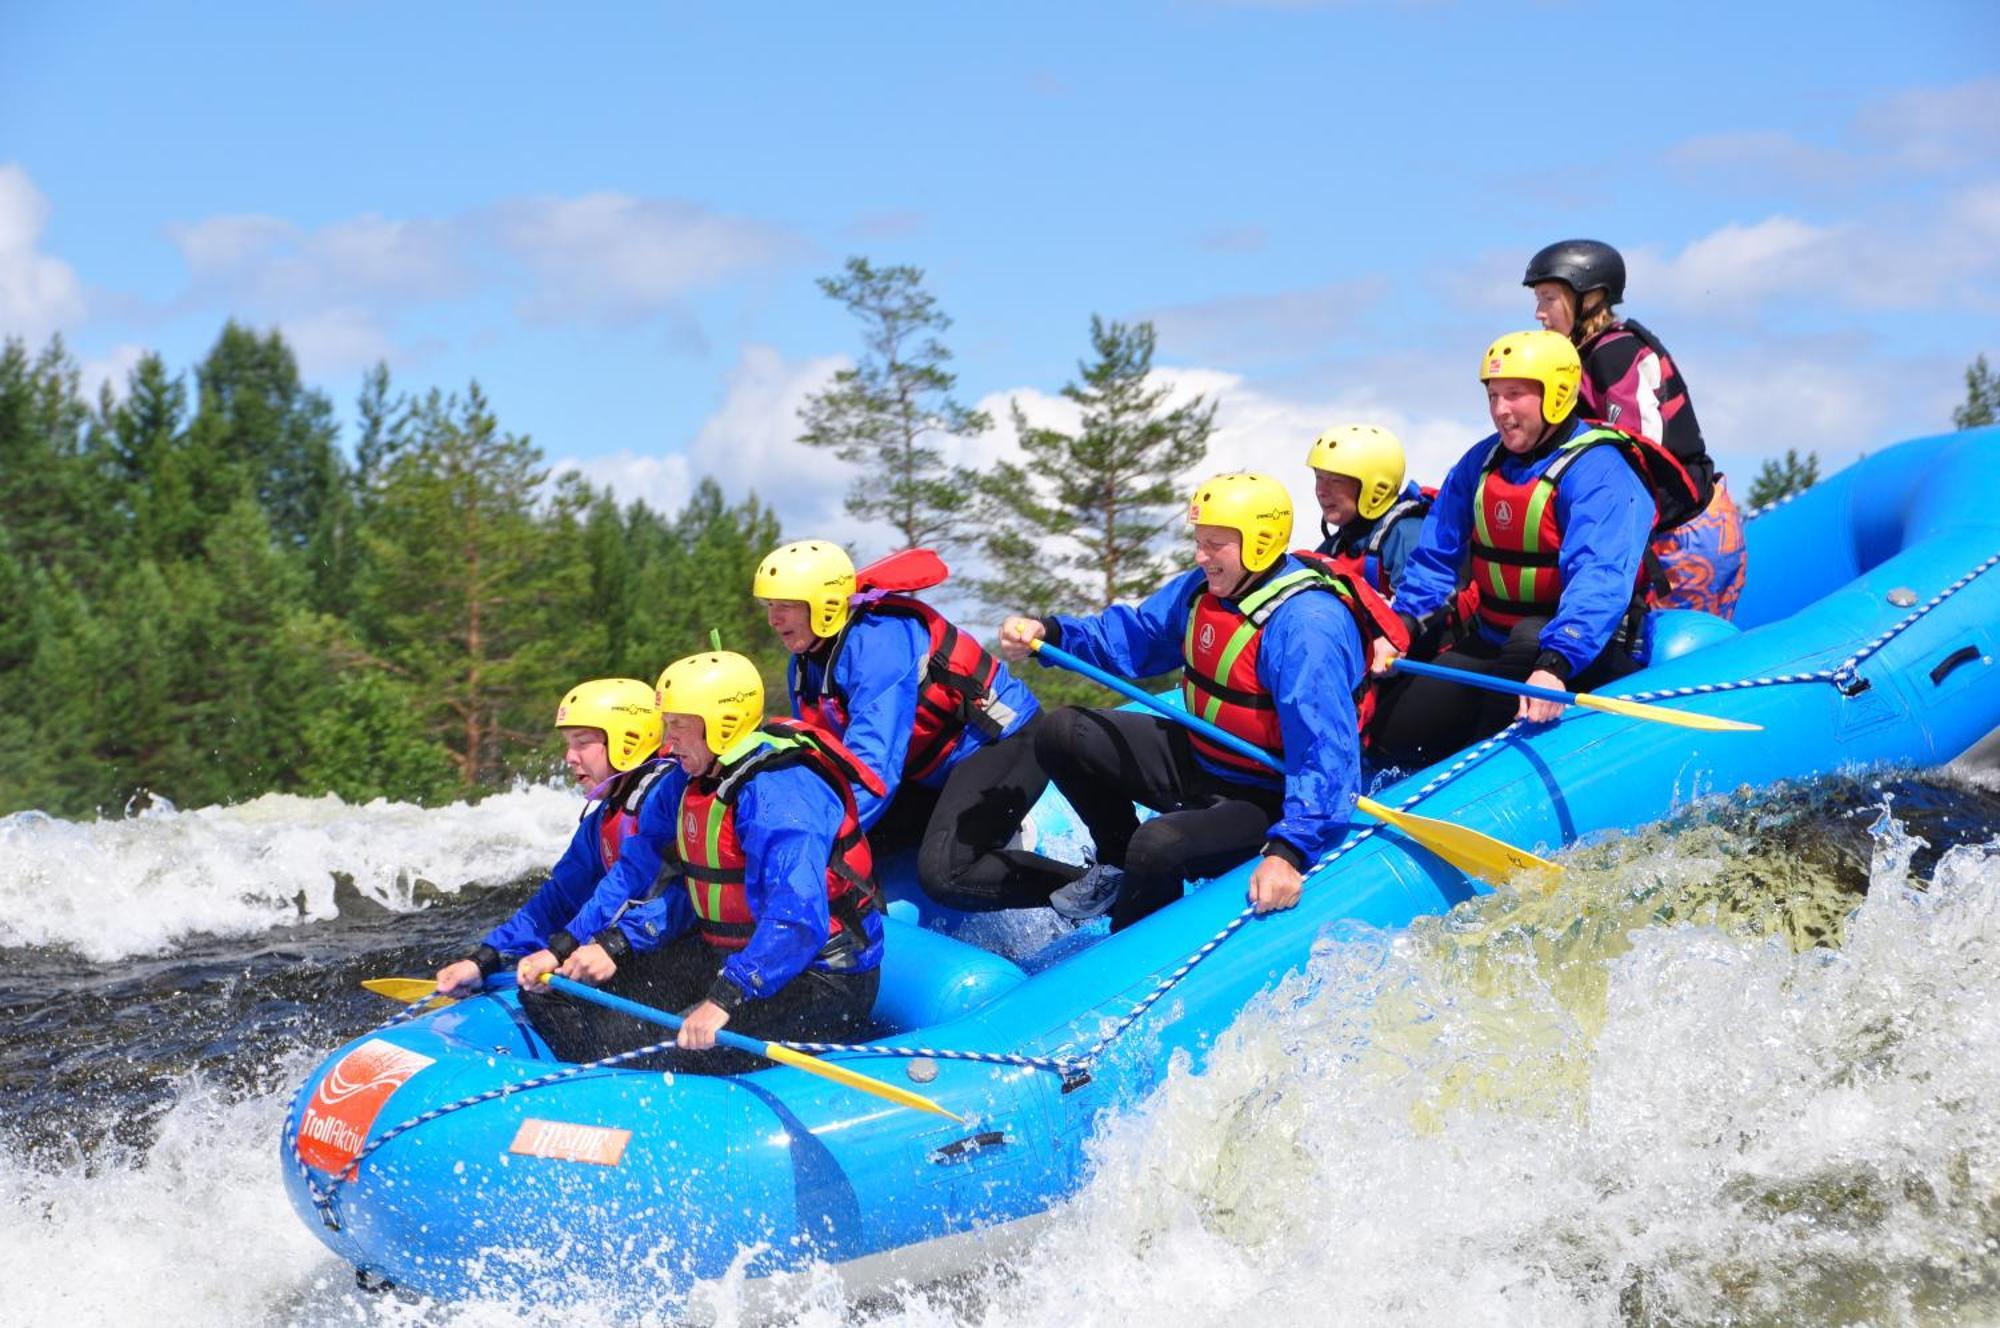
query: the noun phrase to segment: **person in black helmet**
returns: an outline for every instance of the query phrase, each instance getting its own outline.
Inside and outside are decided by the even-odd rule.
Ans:
[[[1697,486],[1704,508],[1696,518],[1662,534],[1652,546],[1665,575],[1667,587],[1654,601],[1657,607],[1692,608],[1731,618],[1746,572],[1741,518],[1706,449],[1689,392],[1672,358],[1654,333],[1635,320],[1617,318],[1612,308],[1623,300],[1626,276],[1623,258],[1610,244],[1582,239],[1560,241],[1543,248],[1529,261],[1522,283],[1534,291],[1537,319],[1544,327],[1569,337],[1578,349],[1584,370],[1581,397],[1585,415],[1660,443],[1680,461]]]

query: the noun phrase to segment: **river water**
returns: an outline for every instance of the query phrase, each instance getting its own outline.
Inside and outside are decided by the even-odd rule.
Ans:
[[[954,1281],[855,1303],[831,1276],[802,1278],[779,1316],[797,1324],[1206,1324],[1242,1314],[1261,1324],[1991,1324],[2000,1312],[2000,777],[1957,769],[1838,779],[1690,809],[1666,826],[1573,849],[1557,892],[1486,897],[1404,933],[1327,932],[1309,969],[1248,1008],[1200,1074],[1178,1070],[1152,1099],[1099,1132],[1090,1182],[1024,1248]],[[288,1208],[275,1144],[290,1091],[330,1048],[385,1017],[361,977],[427,973],[510,909],[574,827],[574,795],[532,788],[440,810],[287,798],[78,824],[28,814],[0,819],[0,1277],[16,1320],[66,1323],[519,1325],[521,1308],[498,1301],[448,1305],[362,1292]],[[583,1300],[563,1323],[624,1323],[618,1306]],[[726,1287],[703,1307],[725,1323],[746,1311]]]

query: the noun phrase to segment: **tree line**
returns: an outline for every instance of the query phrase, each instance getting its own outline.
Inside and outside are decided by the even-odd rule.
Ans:
[[[786,538],[772,509],[754,495],[735,504],[704,477],[674,514],[617,498],[572,472],[554,476],[533,440],[505,428],[476,380],[457,392],[401,390],[380,365],[365,377],[346,448],[329,398],[304,382],[283,336],[230,321],[197,366],[178,374],[152,353],[92,400],[59,337],[36,353],[16,339],[0,345],[0,814],[33,807],[66,816],[119,812],[150,793],[184,805],[220,804],[274,791],[437,802],[477,795],[553,771],[552,705],[566,687],[588,676],[654,677],[664,662],[707,644],[711,630],[757,661],[780,696],[784,661],[747,590],[760,555]],[[1178,401],[1152,377],[1155,328],[1092,317],[1088,357],[1061,391],[1080,421],[1073,432],[1036,425],[1011,406],[1021,461],[991,456],[991,416],[960,403],[944,337],[951,325],[915,268],[852,259],[819,287],[859,324],[863,353],[802,407],[799,438],[854,466],[847,512],[889,531],[896,546],[933,545],[973,569],[957,593],[988,607],[1088,611],[1150,591],[1173,571],[1184,484],[1205,462],[1218,404],[1200,397]],[[1758,477],[1753,504],[1812,483],[1818,459],[1790,454]],[[1970,371],[1960,428],[1991,422],[2000,394],[1982,358]],[[1027,681],[1050,700],[1102,699],[1093,687],[1060,672],[1029,669]]]

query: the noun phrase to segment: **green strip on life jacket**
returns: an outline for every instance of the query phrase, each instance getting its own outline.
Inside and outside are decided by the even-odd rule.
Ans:
[[[783,738],[754,728],[719,757],[727,779],[728,767],[741,765],[758,747],[784,751],[805,745],[803,738]],[[729,806],[718,796],[709,801],[703,835],[705,851],[699,860],[710,866],[717,865],[721,833],[729,815]],[[707,885],[707,907],[702,909],[700,900],[693,900],[702,918],[720,922],[725,883],[711,880]],[[676,828],[684,862],[688,858],[685,829],[683,825]],[[695,882],[689,880],[691,895]]]
[[[1333,585],[1324,574],[1313,568],[1304,568],[1275,579],[1259,588],[1236,607],[1243,620],[1236,626],[1218,659],[1211,681],[1224,688],[1236,662],[1261,629],[1262,623],[1255,620],[1259,610],[1276,598],[1280,598],[1304,583],[1321,582]],[[1183,700],[1191,711],[1210,723],[1214,723],[1223,701],[1217,696],[1196,696],[1196,686],[1183,679]],[[1184,634],[1183,653],[1184,664],[1194,655],[1196,615],[1191,609]]]

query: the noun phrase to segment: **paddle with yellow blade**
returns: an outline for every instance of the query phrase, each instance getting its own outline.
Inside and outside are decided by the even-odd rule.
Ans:
[[[1393,809],[1364,796],[1356,799],[1357,809],[1391,826],[1465,873],[1494,883],[1528,871],[1560,873],[1560,865],[1466,827]],[[1163,701],[1130,682],[1090,664],[1045,641],[1037,640],[1032,647],[1040,654],[1150,708],[1169,719],[1282,773],[1282,767],[1268,752],[1180,708]]]
[[[717,1044],[772,1060],[908,1108],[929,1112],[963,1123],[963,1119],[928,1098],[777,1043],[759,1040],[721,1029],[715,1033]],[[680,1016],[550,974],[543,979],[551,988],[581,1000],[677,1031],[684,1022]]]
[[[433,979],[386,977],[366,979],[359,985],[371,992],[405,1004],[413,1004],[436,996],[437,984]],[[438,1008],[457,1003],[453,998],[444,998],[437,1001]]]
[[[1612,697],[1547,688],[1456,669],[1398,658],[1392,665],[1397,671],[1444,680],[1500,693],[1570,704],[1634,719],[1705,731],[1753,732],[1762,730],[1762,725]]]
[[[718,1044],[784,1064],[910,1108],[934,1113],[962,1123],[963,1118],[922,1096],[777,1043],[757,1040],[721,1029],[716,1034]],[[678,1016],[550,974],[544,979],[551,987],[581,999],[677,1031],[683,1020]],[[361,986],[372,992],[410,1005],[436,994],[436,983],[429,979],[388,977],[363,980]],[[447,998],[439,1002],[438,1009],[455,1002]]]

